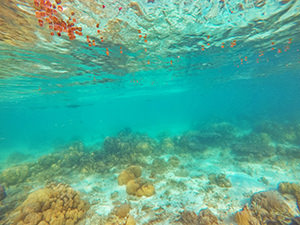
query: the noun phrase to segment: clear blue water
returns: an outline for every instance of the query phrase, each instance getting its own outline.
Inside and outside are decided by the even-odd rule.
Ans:
[[[4,204],[7,208],[0,208],[0,212],[10,214],[17,205],[21,205],[27,194],[51,181],[66,183],[85,195],[84,199],[91,203],[97,194],[112,193],[105,188],[92,193],[87,190],[96,183],[89,176],[109,177],[107,182],[116,182],[116,176],[126,167],[137,164],[143,168],[143,172],[156,188],[156,197],[151,200],[164,209],[166,200],[162,196],[162,178],[156,180],[150,169],[157,158],[166,160],[175,155],[183,162],[180,169],[196,175],[183,175],[189,180],[201,177],[198,173],[203,172],[207,182],[213,183],[207,175],[211,173],[224,173],[232,183],[230,194],[233,204],[231,209],[221,206],[212,207],[200,196],[198,205],[190,200],[194,198],[188,194],[196,191],[194,184],[187,183],[187,200],[177,198],[169,211],[181,216],[179,204],[184,204],[188,210],[195,211],[208,207],[226,224],[243,224],[232,217],[246,203],[250,201],[251,192],[276,189],[279,182],[299,182],[300,122],[300,4],[298,0],[284,1],[158,1],[62,1],[63,11],[57,13],[57,18],[66,21],[71,17],[76,19],[74,27],[81,27],[83,35],[76,35],[76,40],[70,40],[67,32],[62,31],[60,36],[48,27],[46,17],[42,17],[43,27],[39,26],[35,13],[45,11],[41,6],[35,7],[33,1],[3,1],[0,5],[0,167],[1,171],[0,184],[6,189],[7,195]],[[100,160],[109,165],[110,171],[88,170],[87,180],[80,181],[72,174],[59,172],[50,179],[40,180],[35,174],[51,172],[54,165],[36,170],[43,156],[50,160],[53,156],[68,158],[69,145],[92,158],[94,164]],[[123,148],[107,144],[107,138],[115,138],[124,144],[134,145],[130,151],[147,157],[147,163],[140,162],[140,155],[124,161]],[[24,166],[35,168],[19,181],[9,182],[5,176],[5,171]],[[92,207],[101,217],[106,218],[113,208],[113,199]],[[138,215],[135,210],[133,214],[137,224],[150,224],[153,214]],[[10,197],[16,189],[31,185],[18,200],[16,205]],[[73,168],[76,175],[81,177],[85,163],[74,161]],[[226,136],[228,127],[215,128],[225,123],[235,128],[233,140]],[[175,224],[175,219],[167,214],[157,224]],[[111,189],[119,193],[118,200],[122,203],[127,193],[117,186]],[[156,142],[148,152],[133,143],[145,143]],[[259,158],[260,148],[267,149],[264,140],[272,147],[271,154],[265,153]],[[119,132],[129,127],[133,133],[124,139]],[[174,149],[163,146],[165,138],[171,138]],[[169,173],[182,177],[172,170],[167,168],[165,180],[171,179]],[[0,216],[0,223],[10,224],[9,216]],[[141,206],[138,200],[133,200],[132,206],[136,211]],[[255,135],[262,135],[262,139],[247,139],[249,133]],[[79,141],[86,147],[79,150],[75,147]],[[261,176],[269,179],[268,184],[261,184]],[[83,224],[94,224],[90,216]],[[245,188],[245,194],[237,194],[236,190]],[[142,133],[150,139],[145,140],[136,133]],[[66,164],[59,164],[62,170],[70,167]],[[220,135],[219,139],[214,136],[211,142],[211,133]],[[295,210],[294,216],[300,215],[296,205]],[[253,150],[259,159],[253,160]],[[268,121],[272,128],[262,125]],[[116,158],[111,164],[111,154]]]

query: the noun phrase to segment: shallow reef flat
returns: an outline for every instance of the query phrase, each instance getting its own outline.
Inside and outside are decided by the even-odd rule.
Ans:
[[[176,136],[163,134],[156,138],[152,138],[147,135],[133,132],[129,129],[122,130],[116,136],[108,137],[99,145],[86,146],[81,142],[76,142],[41,157],[37,160],[17,163],[10,157],[0,175],[0,224],[35,224],[40,225],[55,224],[94,224],[105,225],[122,224],[131,225],[136,224],[221,225],[225,224],[252,225],[276,224],[281,225],[300,225],[299,211],[300,207],[300,123],[280,123],[269,121],[262,121],[249,128],[243,128],[227,123],[216,123],[198,127]]]

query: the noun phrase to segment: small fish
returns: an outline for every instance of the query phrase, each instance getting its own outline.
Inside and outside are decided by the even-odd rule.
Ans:
[[[61,13],[63,11],[63,7],[60,5],[58,5],[57,8]]]
[[[100,23],[96,24],[96,28],[99,28],[99,24]]]
[[[155,0],[147,0],[147,3],[154,3]]]
[[[103,10],[106,6],[104,5],[102,5]]]
[[[39,19],[38,21],[40,26],[43,27],[43,22],[44,24],[43,20]]]

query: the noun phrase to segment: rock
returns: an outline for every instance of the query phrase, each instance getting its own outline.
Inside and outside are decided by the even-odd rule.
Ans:
[[[173,156],[169,158],[168,163],[170,166],[174,167],[178,167],[180,164],[180,160],[175,156]]]
[[[219,225],[219,222],[217,217],[207,208],[208,209],[204,209],[199,212],[198,219],[198,224],[201,225]]]
[[[136,225],[136,224],[135,220],[133,216],[129,215],[128,219],[127,220],[126,225]]]
[[[225,188],[230,188],[232,185],[229,179],[227,178],[226,178],[225,174],[212,174],[208,175],[208,178],[210,182],[210,184],[214,184],[220,187]]]
[[[181,218],[179,219],[179,223],[180,221],[182,225],[220,225],[220,224],[217,217],[207,208],[200,211],[198,217],[197,214],[194,212],[190,211],[186,211],[186,210],[181,214]]]
[[[127,217],[128,213],[129,215],[130,209],[130,205],[128,204],[124,204],[120,205],[121,206],[115,208],[114,210],[114,214],[120,218],[124,218]]]

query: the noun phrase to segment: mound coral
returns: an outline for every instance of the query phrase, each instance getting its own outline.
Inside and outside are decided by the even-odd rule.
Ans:
[[[155,192],[155,190],[154,186],[145,180],[141,178],[142,172],[141,168],[138,166],[131,166],[126,169],[122,171],[118,177],[118,184],[121,185],[126,185],[126,192],[130,195],[134,195],[140,197],[144,196],[148,197],[152,196]]]
[[[12,214],[11,221],[12,219],[12,224],[23,225],[23,224],[38,225],[42,225],[51,224],[56,225],[60,224],[71,225],[75,224],[83,218],[85,214],[89,207],[87,203],[80,199],[79,194],[67,185],[61,184],[51,184],[43,188],[38,190],[30,194],[27,198]]]
[[[130,210],[130,205],[128,204],[123,204],[119,206],[114,208],[113,210],[110,214],[105,224],[106,225],[113,225],[117,224],[130,225],[135,225],[136,223],[134,217],[129,214]]]
[[[140,177],[142,173],[142,171],[140,167],[138,166],[131,166],[126,169],[122,171],[118,177],[118,184],[121,185],[126,185],[130,180],[134,180],[136,178]]]
[[[134,195],[140,197],[144,196],[149,197],[155,194],[155,190],[154,186],[143,179],[139,178],[136,179],[132,180],[131,180],[127,183],[126,190],[126,192],[130,195]]]

